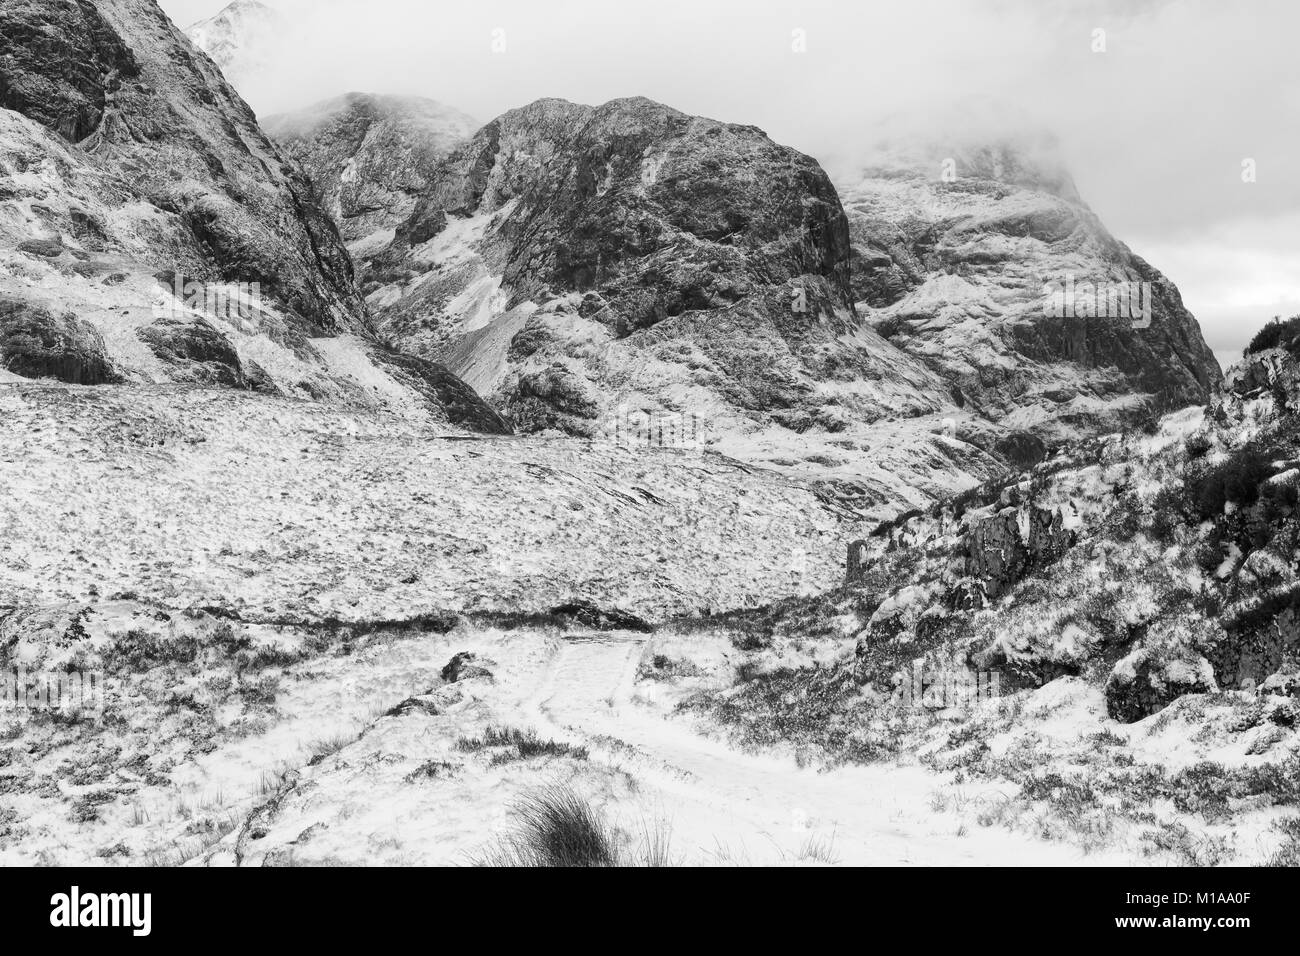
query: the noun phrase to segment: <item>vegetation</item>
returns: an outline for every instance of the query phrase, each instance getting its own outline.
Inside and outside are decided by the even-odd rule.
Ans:
[[[1276,317],[1256,334],[1243,352],[1247,356],[1273,348],[1283,348],[1300,357],[1300,314],[1285,320]]]

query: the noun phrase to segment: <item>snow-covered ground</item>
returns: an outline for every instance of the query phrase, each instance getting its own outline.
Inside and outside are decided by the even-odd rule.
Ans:
[[[587,600],[650,618],[751,605],[834,584],[842,574],[844,546],[863,530],[859,518],[806,484],[705,452],[565,439],[479,437],[392,416],[235,392],[141,387],[102,390],[29,383],[0,389],[0,510],[8,537],[0,563],[0,585],[8,595],[43,605],[137,591],[180,606],[222,605],[249,617],[288,615],[358,619],[407,617],[429,609],[541,611],[570,600]]]
[[[1090,865],[1127,862],[1123,855],[1094,854],[995,828],[963,827],[960,814],[933,812],[930,798],[952,780],[917,766],[872,766],[819,771],[786,758],[740,753],[672,715],[651,684],[637,679],[638,666],[652,653],[653,641],[638,633],[469,634],[452,644],[493,661],[493,679],[478,678],[438,687],[401,715],[381,718],[357,740],[299,776],[283,798],[255,824],[258,839],[234,833],[202,858],[208,863],[385,864],[454,864],[472,861],[509,827],[511,802],[530,789],[561,781],[587,795],[610,818],[633,852],[649,831],[667,833],[673,861],[685,865],[766,865],[835,863],[849,865],[970,865],[1009,860],[1040,865]],[[497,764],[457,749],[456,740],[476,736],[488,725],[534,729],[539,737],[585,748],[587,757],[549,756]],[[971,799],[997,797],[997,786],[967,787]],[[436,776],[420,777],[418,769],[431,763],[441,768]]]

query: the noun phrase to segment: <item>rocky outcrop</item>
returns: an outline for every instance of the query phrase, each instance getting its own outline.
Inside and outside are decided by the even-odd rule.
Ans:
[[[179,368],[188,377],[200,384],[240,388],[248,385],[237,353],[226,339],[209,323],[201,319],[177,319],[161,318],[140,329],[136,333],[161,360]]]
[[[1032,570],[1053,561],[1074,543],[1074,534],[1064,527],[1060,510],[1029,507],[1023,509],[1009,508],[976,523],[967,534],[965,569],[967,575],[981,582],[988,599],[1000,596]]]
[[[98,385],[116,382],[119,378],[111,364],[102,337],[94,327],[70,314],[56,314],[42,307],[19,299],[0,298],[0,366],[15,374],[29,378],[53,378],[66,383],[80,385]]]
[[[478,678],[491,679],[493,675],[490,669],[482,665],[477,656],[471,652],[458,652],[443,668],[440,674],[442,680],[451,683]]]
[[[512,433],[512,427],[468,386],[439,363],[401,353],[380,345],[369,348],[369,357],[414,392],[424,397],[430,406],[441,411],[451,423],[485,434],[505,435]]]

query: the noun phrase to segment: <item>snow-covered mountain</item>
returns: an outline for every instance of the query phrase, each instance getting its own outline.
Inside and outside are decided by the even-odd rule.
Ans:
[[[272,8],[255,0],[235,0],[215,15],[192,24],[184,31],[191,42],[210,57],[221,69],[228,81],[238,89],[264,72],[275,54],[276,44],[280,42],[287,24],[286,20]]]
[[[1220,371],[1172,285],[1110,236],[1079,198],[1065,173],[1040,152],[1000,145],[963,150],[946,180],[939,159],[916,147],[875,157],[839,192],[814,160],[772,142],[759,130],[690,116],[643,98],[591,107],[546,99],[499,116],[421,177],[428,184],[406,221],[353,244],[362,290],[384,334],[407,350],[446,362],[520,429],[600,438],[630,409],[648,420],[687,418],[708,447],[750,462],[836,482],[837,492],[880,514],[977,483],[1008,463],[1029,464],[1053,445],[1210,397]],[[1045,315],[1043,288],[1074,276],[1101,285],[1131,281],[1148,293],[1149,319]],[[291,150],[331,157],[317,184],[326,195],[337,192],[340,166],[362,191],[368,178],[326,134],[277,136]]]
[[[1206,402],[1222,380],[1218,364],[1173,284],[1111,234],[1078,195],[1050,137],[1040,135],[957,146],[916,140],[877,151],[840,185],[853,239],[853,290],[860,314],[900,348],[952,383],[967,408],[1050,445],[1114,428],[1141,415]],[[1057,308],[1072,289],[1075,309]]]

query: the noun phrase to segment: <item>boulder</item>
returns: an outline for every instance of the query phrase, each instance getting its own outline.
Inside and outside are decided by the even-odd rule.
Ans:
[[[112,367],[102,336],[92,325],[69,314],[56,315],[45,308],[19,299],[0,298],[0,364],[10,372],[28,378],[52,378],[74,385],[97,385],[118,382],[119,377]]]
[[[492,673],[488,668],[477,662],[479,657],[471,652],[458,652],[443,668],[440,675],[444,681],[451,683],[478,678],[492,679]]]
[[[1112,718],[1125,723],[1137,721],[1157,712],[1185,694],[1212,692],[1218,690],[1212,666],[1203,656],[1184,648],[1143,648],[1135,651],[1116,663],[1105,686],[1105,695],[1108,713]]]
[[[213,326],[204,319],[185,317],[181,318],[161,318],[137,330],[137,336],[146,343],[158,358],[182,372],[186,377],[199,384],[239,388],[250,387],[237,354],[230,342]]]

